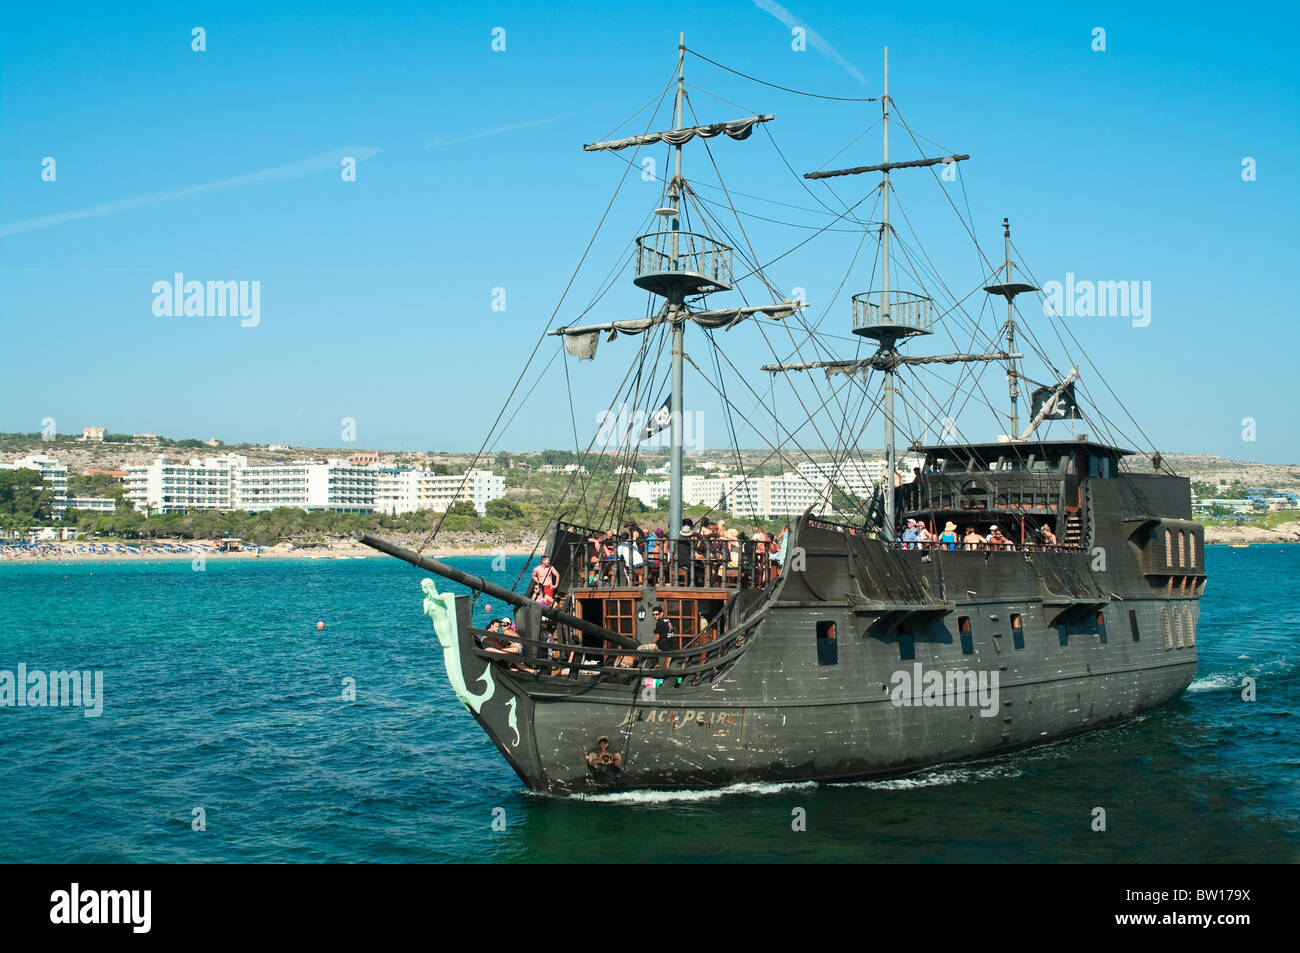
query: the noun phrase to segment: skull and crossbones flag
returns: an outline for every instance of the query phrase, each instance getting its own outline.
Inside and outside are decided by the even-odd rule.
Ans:
[[[1080,419],[1080,414],[1075,399],[1074,384],[1072,380],[1061,392],[1050,411],[1046,414],[1044,419]],[[1050,386],[1045,386],[1033,390],[1031,397],[1031,416],[1036,417],[1043,406],[1051,397],[1057,388]]]
[[[646,440],[668,427],[671,421],[670,398],[666,398],[662,406],[646,420],[644,427],[640,429],[638,434],[635,428],[629,435],[629,439],[639,442]]]

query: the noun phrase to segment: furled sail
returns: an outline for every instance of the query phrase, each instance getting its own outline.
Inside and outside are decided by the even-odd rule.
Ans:
[[[860,374],[865,375],[870,369],[891,370],[901,365],[945,364],[979,362],[998,362],[1025,356],[1019,353],[995,352],[976,354],[954,354],[908,357],[891,352],[877,354],[864,359],[829,361],[818,361],[789,364],[763,365],[760,369],[772,373],[823,369],[829,381],[832,377],[841,375],[850,377]]]
[[[770,114],[750,117],[743,119],[645,134],[623,139],[583,145],[584,151],[618,151],[631,146],[650,145],[661,142],[676,146],[684,144],[697,136],[703,139],[713,138],[724,133],[734,140],[743,140],[749,137],[755,124],[773,120],[774,116]]]
[[[696,311],[680,311],[667,305],[657,316],[576,327],[558,328],[548,333],[565,336],[565,349],[580,360],[594,359],[601,333],[608,332],[611,342],[621,333],[627,335],[641,334],[650,328],[665,322],[687,319],[704,328],[711,330],[722,328],[727,330],[758,312],[776,320],[786,317],[803,307],[802,303],[787,299],[774,304]]]

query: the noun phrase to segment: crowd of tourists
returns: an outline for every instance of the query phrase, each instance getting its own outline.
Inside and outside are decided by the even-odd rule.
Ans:
[[[953,521],[946,521],[942,532],[936,534],[923,520],[908,518],[906,527],[901,537],[901,544],[903,549],[994,550],[1038,549],[1058,546],[1057,537],[1048,525],[1043,524],[1032,531],[1028,529],[1023,544],[1016,542],[1005,535],[997,524],[990,524],[986,535],[980,533],[977,525],[971,525],[963,532]]]

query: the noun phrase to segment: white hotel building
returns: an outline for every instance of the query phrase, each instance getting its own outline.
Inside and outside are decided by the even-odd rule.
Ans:
[[[472,469],[465,474],[438,475],[424,470],[401,470],[388,468],[379,471],[375,495],[375,511],[395,515],[423,510],[444,512],[458,501],[469,501],[480,515],[485,514],[487,501],[505,497],[505,478],[488,471]]]
[[[336,458],[323,463],[300,461],[284,465],[249,466],[246,457],[229,456],[190,460],[188,465],[158,460],[152,465],[127,467],[125,496],[141,512],[185,512],[192,509],[243,510],[257,513],[283,507],[354,513],[379,513],[397,514],[426,510],[444,511],[456,500],[468,500],[482,516],[489,500],[505,496],[504,478],[488,471],[470,470],[468,475],[437,475],[421,470],[400,470],[369,465],[355,466]]]
[[[33,454],[16,460],[13,464],[0,464],[0,468],[9,470],[28,469],[33,470],[40,474],[44,485],[52,489],[53,493],[52,514],[60,518],[67,509],[68,467],[58,463],[57,459],[41,454]]]
[[[191,459],[188,464],[170,463],[161,458],[150,466],[126,466],[124,497],[140,512],[183,513],[192,510],[228,510],[233,508],[234,494],[234,471],[247,465],[247,457],[233,456],[210,457],[203,461]]]
[[[828,481],[805,477],[797,473],[754,478],[683,476],[683,504],[689,506],[705,504],[737,517],[773,518],[799,514],[826,501],[830,494]],[[660,499],[668,497],[669,481],[637,481],[630,484],[628,494],[655,509]]]
[[[802,463],[795,471],[780,475],[754,478],[701,476],[687,475],[683,477],[683,505],[704,505],[715,507],[736,517],[774,518],[800,514],[812,507],[819,513],[828,512],[832,490],[837,489],[863,499],[871,498],[876,483],[885,473],[885,460],[870,460],[835,463]],[[669,496],[668,481],[637,481],[630,484],[628,494],[650,507],[658,509],[658,501]],[[920,458],[907,458],[899,461],[899,469],[909,474],[912,465],[920,466]],[[903,476],[905,483],[911,476]]]

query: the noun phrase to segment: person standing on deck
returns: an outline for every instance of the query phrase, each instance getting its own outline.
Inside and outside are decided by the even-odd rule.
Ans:
[[[945,525],[943,533],[939,536],[939,541],[944,549],[955,550],[957,540],[955,523],[948,521]]]
[[[540,565],[532,571],[532,587],[528,598],[536,599],[540,596],[552,596],[559,582],[558,571],[551,565],[549,556],[543,555],[540,561]]]

